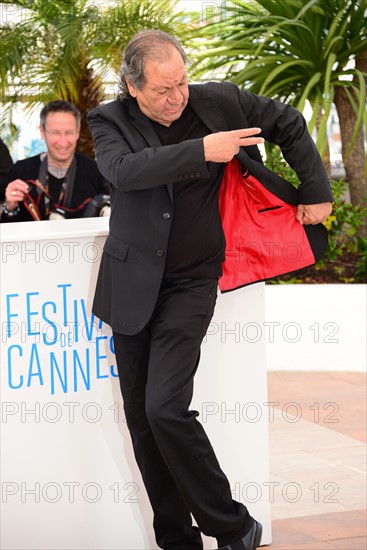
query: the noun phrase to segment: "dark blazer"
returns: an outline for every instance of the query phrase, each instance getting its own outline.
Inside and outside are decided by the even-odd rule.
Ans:
[[[204,154],[202,139],[190,140],[174,145],[162,146],[149,120],[140,110],[135,100],[131,99],[122,102],[117,100],[94,109],[87,117],[94,140],[98,165],[102,175],[112,183],[110,232],[105,244],[97,285],[93,309],[94,313],[119,333],[134,334],[143,328],[152,314],[164,272],[165,256],[174,209],[172,198],[172,186],[179,181],[192,181],[209,176]],[[260,127],[265,140],[279,145],[287,162],[295,169],[301,182],[299,191],[264,167],[257,146],[242,148],[236,158],[270,191],[291,204],[314,204],[333,200],[327,176],[314,143],[307,130],[306,122],[300,113],[290,106],[240,90],[231,83],[210,83],[190,86],[189,104],[203,122],[212,132],[225,131],[249,127]]]
[[[0,138],[0,201],[3,201],[5,197],[5,190],[7,183],[7,175],[9,171],[13,165],[13,162],[8,149],[3,141]]]

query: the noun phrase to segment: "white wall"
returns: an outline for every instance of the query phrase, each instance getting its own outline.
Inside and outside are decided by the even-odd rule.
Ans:
[[[267,369],[273,371],[364,371],[366,367],[366,314],[367,310],[366,285],[336,284],[298,285],[265,285],[266,322],[263,330],[267,343]]]

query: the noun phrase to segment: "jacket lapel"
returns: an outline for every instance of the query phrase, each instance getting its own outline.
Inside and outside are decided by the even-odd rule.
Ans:
[[[193,86],[189,86],[190,93],[189,94],[189,104],[199,118],[211,132],[228,131],[229,128],[221,112],[218,108],[212,97],[205,92],[202,88],[197,88]]]
[[[151,147],[158,147],[162,146],[157,134],[154,129],[149,120],[142,112],[139,107],[136,101],[131,100],[128,107],[130,116],[131,118],[131,122],[135,127],[142,135]],[[173,203],[173,193],[172,184],[167,184],[167,189],[171,200]]]
[[[158,147],[162,145],[148,118],[142,112],[138,106],[136,101],[131,100],[128,105],[129,113],[131,118],[131,122],[135,127],[142,135],[151,147]]]
[[[240,161],[241,165],[245,168],[255,177],[270,191],[291,204],[298,204],[298,191],[294,186],[267,168],[262,164],[260,155],[258,161],[251,157],[247,152],[247,148],[241,147],[236,157]],[[194,84],[190,89],[189,103],[198,116],[207,127],[213,132],[226,131],[230,130],[226,121],[208,91],[201,88],[196,88]],[[248,150],[253,149],[249,146]]]
[[[198,116],[211,132],[229,131],[230,129],[223,115],[210,95],[203,89],[194,86],[190,88],[189,104]],[[240,152],[236,156],[242,165],[249,169],[252,167],[254,162],[246,152],[244,148],[240,148]]]

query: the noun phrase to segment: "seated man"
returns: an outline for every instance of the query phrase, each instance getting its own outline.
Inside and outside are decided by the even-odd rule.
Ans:
[[[1,222],[27,221],[64,218],[74,218],[81,217],[86,214],[85,208],[94,196],[108,192],[108,184],[99,171],[95,161],[75,151],[80,131],[80,113],[74,105],[61,100],[55,100],[47,104],[40,113],[40,127],[41,135],[46,144],[47,152],[17,162],[10,171],[7,177],[8,184],[5,191],[5,201],[1,218]]]

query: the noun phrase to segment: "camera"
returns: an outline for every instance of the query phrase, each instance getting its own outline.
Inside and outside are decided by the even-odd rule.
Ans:
[[[83,212],[82,217],[95,217],[110,216],[110,199],[109,195],[99,194],[100,195],[95,195],[85,208]]]
[[[48,217],[49,220],[61,220],[66,218],[65,211],[61,208],[57,208],[53,211],[51,211]]]
[[[93,197],[90,201],[85,207],[82,212],[81,217],[95,217],[110,216],[110,198],[108,195],[100,194]],[[51,220],[61,220],[67,218],[66,212],[62,207],[57,207],[56,209],[50,212],[48,219]]]

